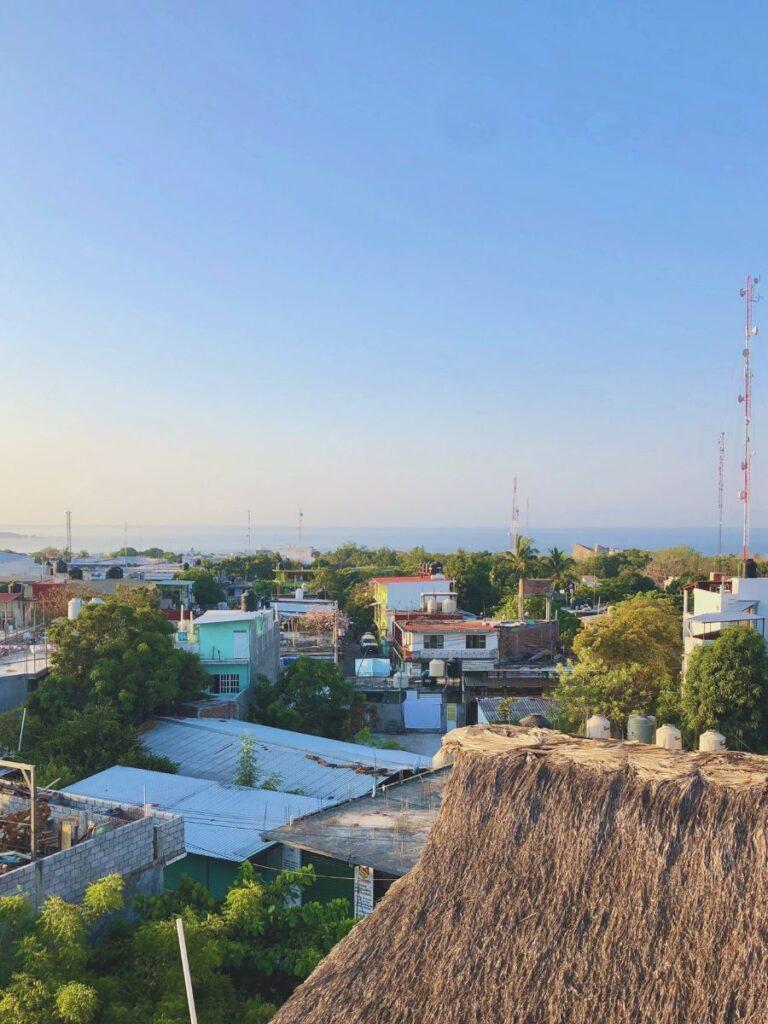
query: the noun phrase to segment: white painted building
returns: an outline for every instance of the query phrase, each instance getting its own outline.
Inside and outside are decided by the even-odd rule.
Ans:
[[[727,577],[713,573],[708,581],[689,585],[684,588],[683,626],[684,668],[691,653],[699,647],[716,639],[721,635],[723,629],[734,626],[744,626],[755,629],[765,638],[765,622],[768,615],[768,578]]]
[[[449,662],[460,662],[462,671],[493,667],[498,659],[498,634],[495,623],[491,620],[464,618],[459,615],[431,615],[417,614],[410,618],[406,615],[395,615],[392,629],[392,649],[409,675],[420,675],[433,659]]]

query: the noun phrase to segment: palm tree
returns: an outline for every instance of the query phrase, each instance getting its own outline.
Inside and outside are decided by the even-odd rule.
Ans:
[[[552,577],[555,588],[559,590],[563,588],[573,577],[574,559],[556,546],[553,546],[550,550],[548,556],[543,560],[548,574]]]
[[[528,575],[536,562],[538,554],[538,550],[535,547],[531,538],[521,535],[516,538],[515,550],[510,551],[510,557],[514,570],[524,577]]]

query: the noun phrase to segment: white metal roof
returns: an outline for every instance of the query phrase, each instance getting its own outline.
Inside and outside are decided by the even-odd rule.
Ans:
[[[256,619],[265,614],[263,611],[254,611],[220,610],[222,611],[213,610],[207,611],[200,616],[194,619],[194,626],[220,623],[222,622],[252,620]]]
[[[222,784],[211,780],[120,766],[115,766],[66,788],[65,792],[127,804],[141,806],[146,802],[161,810],[175,813],[183,817],[185,825],[185,845],[187,852],[239,863],[272,844],[261,839],[261,833],[327,806],[327,802],[313,797]]]
[[[280,792],[292,791],[334,802],[348,799],[371,791],[374,778],[381,782],[401,771],[417,771],[431,767],[430,759],[407,751],[379,749],[237,720],[190,719],[161,719],[142,736],[143,743],[152,753],[168,757],[179,764],[179,771],[185,775],[229,783],[233,780],[241,747],[241,738],[247,734],[254,742],[255,761],[264,778],[274,774]]]
[[[736,609],[730,608],[724,611],[703,613],[697,615],[689,616],[686,621],[706,624],[707,623],[715,624],[725,622],[755,621],[764,618],[761,616]]]

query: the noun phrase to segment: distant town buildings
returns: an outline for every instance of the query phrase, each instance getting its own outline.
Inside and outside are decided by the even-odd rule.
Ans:
[[[618,553],[619,549],[609,546],[605,546],[597,543],[592,546],[588,546],[577,542],[572,546],[572,557],[577,561],[585,561],[597,555],[609,555]]]

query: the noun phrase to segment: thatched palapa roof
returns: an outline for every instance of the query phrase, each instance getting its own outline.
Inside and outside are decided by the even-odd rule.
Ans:
[[[456,757],[442,808],[417,865],[319,966],[272,1020],[274,1024],[631,1024],[719,1024],[768,1022],[768,759],[737,753],[683,754],[631,743],[579,740],[553,732],[498,725],[457,730],[446,737],[445,749]]]

